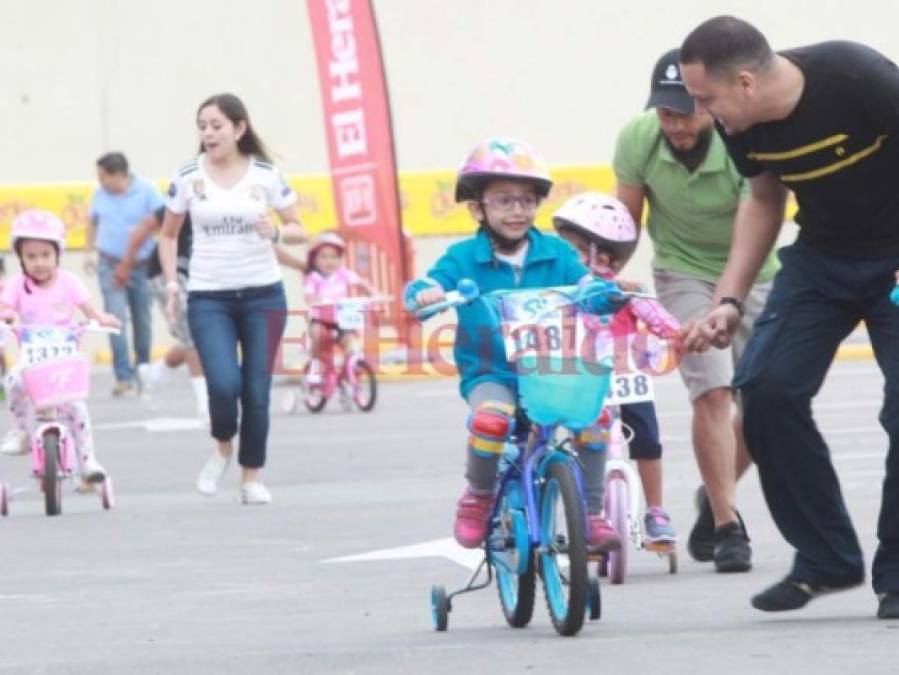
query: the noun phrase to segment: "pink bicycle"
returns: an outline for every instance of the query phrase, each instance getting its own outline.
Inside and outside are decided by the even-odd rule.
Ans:
[[[90,371],[88,359],[79,349],[80,336],[87,330],[110,333],[119,331],[90,323],[68,327],[46,326],[19,326],[7,327],[18,339],[20,346],[17,367],[21,369],[25,390],[36,411],[38,424],[30,439],[33,475],[39,482],[44,495],[45,511],[48,516],[60,515],[62,509],[62,481],[73,476],[77,468],[76,450],[73,435],[59,416],[60,407],[71,402],[85,400],[89,395]],[[107,510],[113,507],[113,490],[111,477],[107,476],[100,485],[100,495],[103,508]],[[10,491],[5,485],[0,498],[0,507],[7,512]]]
[[[648,402],[655,400],[651,374],[637,369],[631,362],[629,370],[616,369],[610,384],[610,390],[600,420],[601,426],[608,431],[608,456],[606,471],[605,513],[620,537],[622,544],[620,550],[607,553],[599,564],[599,576],[607,576],[613,584],[622,584],[626,578],[629,549],[644,550],[667,558],[669,574],[676,574],[678,567],[676,539],[652,541],[646,539],[644,529],[644,511],[641,497],[643,490],[639,475],[628,458],[628,445],[634,433],[621,421],[620,404]],[[651,353],[655,350],[647,345],[643,358],[650,361],[663,355]]]
[[[365,313],[374,305],[390,300],[390,296],[348,297],[331,303],[317,303],[315,307],[332,307],[335,314],[335,331],[337,335],[352,334],[351,346],[338,358],[335,341],[332,337],[330,348],[324,349],[330,358],[323,359],[320,381],[310,381],[308,362],[305,368],[300,392],[303,404],[309,412],[317,413],[322,411],[330,398],[338,391],[341,408],[348,413],[355,407],[364,412],[369,412],[374,408],[377,396],[377,379],[374,369],[366,360],[358,341],[358,335],[365,325]],[[294,391],[287,391],[282,400],[282,409],[287,413],[298,412],[300,399]]]

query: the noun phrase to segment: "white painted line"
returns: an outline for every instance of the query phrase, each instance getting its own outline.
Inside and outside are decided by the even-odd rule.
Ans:
[[[160,417],[94,425],[94,430],[108,430],[141,429],[151,432],[159,432],[197,430],[205,428],[205,423],[197,417]]]
[[[475,570],[483,559],[484,553],[479,549],[465,549],[458,545],[453,538],[444,538],[407,546],[372,551],[360,554],[319,561],[323,563],[345,563],[410,559],[425,558],[445,558],[471,570]]]

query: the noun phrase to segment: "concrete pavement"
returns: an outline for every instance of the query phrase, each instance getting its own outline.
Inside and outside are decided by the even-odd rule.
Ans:
[[[108,377],[98,374],[91,406],[97,431],[98,456],[116,478],[117,506],[104,514],[96,497],[65,493],[62,517],[46,519],[36,490],[17,492],[10,517],[0,521],[0,673],[448,673],[607,672],[736,673],[893,673],[899,648],[899,623],[874,620],[876,604],[869,587],[814,601],[804,610],[775,617],[751,609],[749,596],[787,572],[791,552],[773,527],[753,473],[740,486],[739,501],[753,541],[755,568],[747,575],[717,576],[708,564],[695,564],[680,546],[680,573],[670,577],[663,559],[634,553],[628,583],[613,587],[603,581],[603,617],[574,639],[559,638],[551,628],[540,589],[534,620],[526,630],[511,630],[503,621],[494,587],[456,600],[447,634],[431,631],[428,592],[432,582],[454,587],[468,577],[467,567],[447,557],[412,557],[341,563],[324,561],[422,543],[441,556],[440,540],[450,536],[454,503],[462,487],[464,407],[450,378],[385,384],[376,411],[344,415],[333,404],[321,415],[284,415],[277,405],[283,387],[274,389],[271,456],[265,475],[276,501],[268,507],[244,507],[237,502],[237,473],[232,467],[219,497],[203,499],[192,485],[211,444],[190,414],[193,398],[184,379],[158,392],[155,410],[136,399],[111,400]],[[835,364],[817,404],[818,419],[831,444],[847,501],[870,561],[876,543],[874,533],[887,439],[875,421],[883,384],[873,362]],[[684,538],[694,517],[690,499],[699,480],[689,442],[689,414],[682,386],[676,376],[655,381],[666,454],[666,501]],[[28,487],[26,459],[0,458],[0,476],[18,489]]]

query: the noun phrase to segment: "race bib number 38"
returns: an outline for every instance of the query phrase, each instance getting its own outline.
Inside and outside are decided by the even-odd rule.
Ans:
[[[645,402],[654,400],[653,382],[651,376],[645,373],[637,371],[631,371],[622,373],[614,373],[611,379],[609,393],[607,399],[607,404],[618,405]]]

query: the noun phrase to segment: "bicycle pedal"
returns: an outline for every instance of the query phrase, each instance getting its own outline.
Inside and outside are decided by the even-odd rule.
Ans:
[[[643,541],[643,548],[648,551],[663,554],[670,553],[676,549],[676,540],[672,541],[648,542]]]

